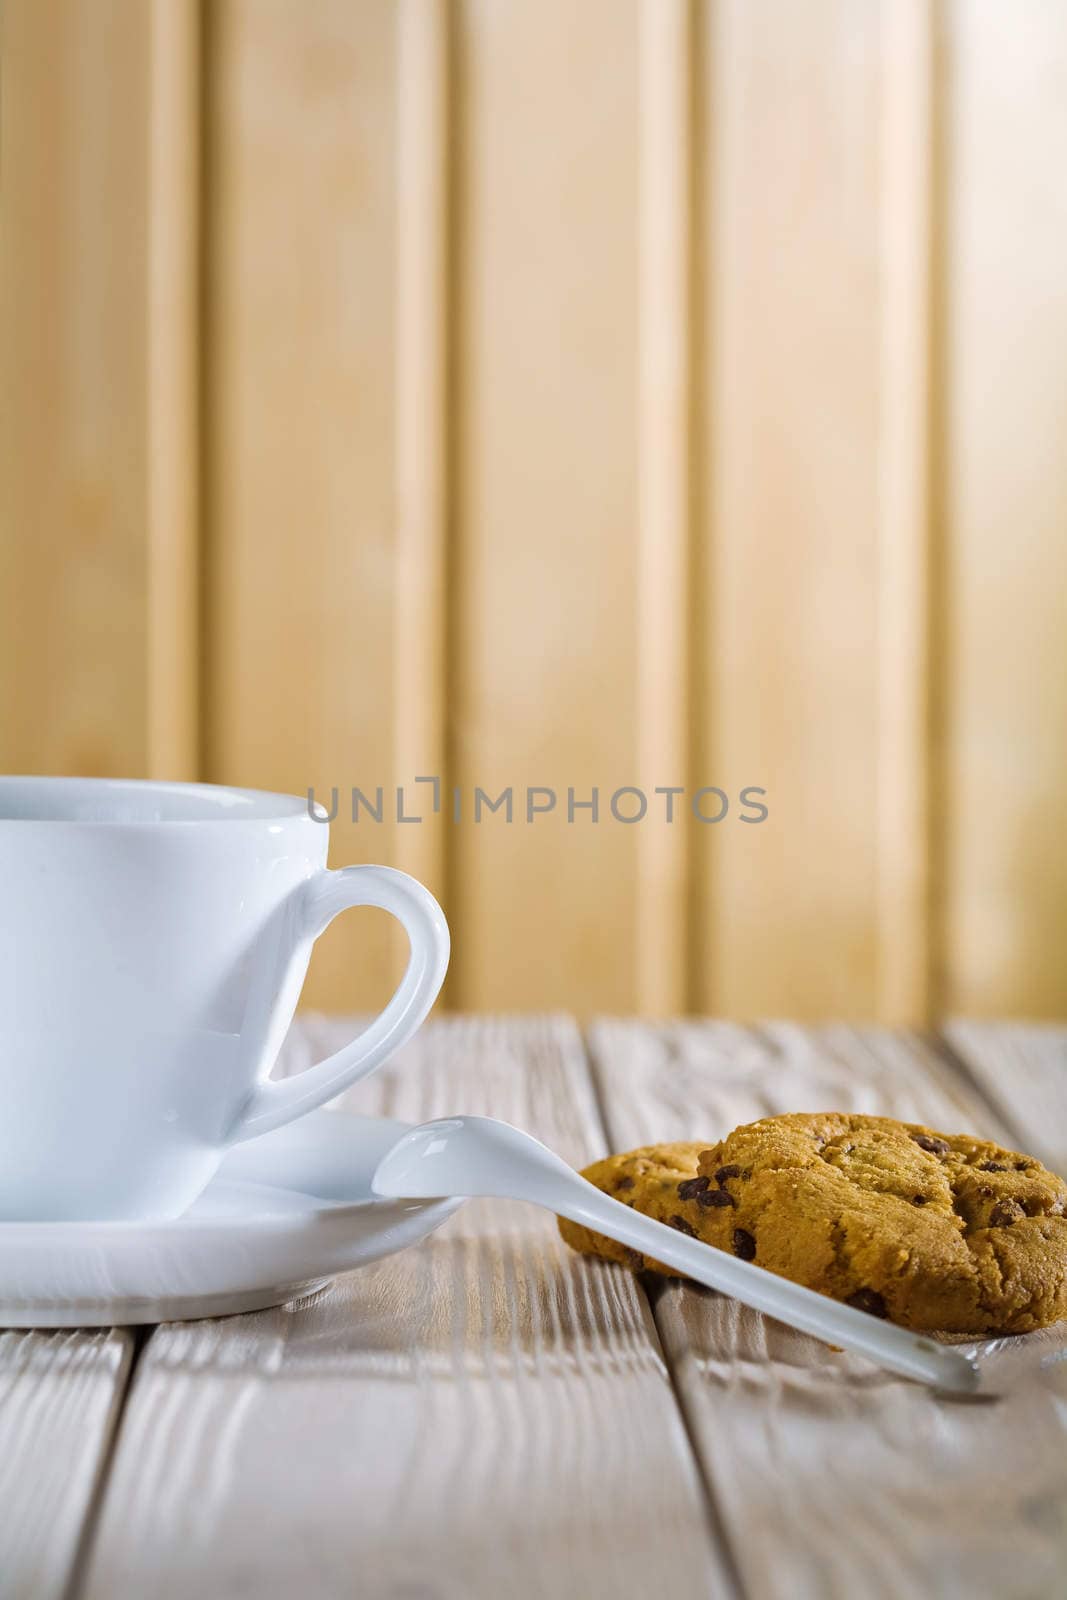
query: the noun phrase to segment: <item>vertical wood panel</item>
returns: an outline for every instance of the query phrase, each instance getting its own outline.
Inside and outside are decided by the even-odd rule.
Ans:
[[[608,1008],[631,1009],[638,1003],[639,827],[613,822],[607,808],[615,787],[639,783],[637,581],[640,568],[635,458],[638,408],[638,8],[634,3],[518,0],[506,6],[470,3],[462,8],[461,365],[457,622],[452,735],[457,775],[468,800],[476,783],[494,795],[515,785],[515,821],[491,815],[456,826],[457,1005],[565,1005],[584,1013],[596,996]],[[523,809],[526,786],[554,787],[556,810],[527,824]],[[584,802],[600,787],[600,820],[583,809],[567,822],[567,788]]]
[[[1031,0],[1010,9],[980,0],[947,6],[948,262],[946,472],[946,693],[943,752],[947,849],[943,910],[947,949],[943,1004],[949,1011],[1063,1016],[1067,1001],[1067,853],[1064,849],[1067,595],[1067,294],[1067,11]]]
[[[404,560],[419,561],[432,497],[411,501],[409,455],[432,398],[420,393],[411,348],[422,283],[406,249],[404,365],[398,373],[397,308],[398,17],[411,47],[412,14],[384,0],[328,0],[307,8],[280,0],[230,0],[211,11],[209,352],[208,577],[211,593],[209,767],[211,778],[325,796],[337,785],[340,810],[331,830],[333,863],[394,859],[400,830],[394,823],[351,822],[350,790],[384,788],[385,816],[395,815],[398,617],[397,395],[403,392]],[[317,950],[306,995],[311,1002],[374,1007],[384,999],[395,965],[385,918],[362,914],[340,919]],[[404,122],[405,176],[417,160]],[[406,618],[420,606],[419,593],[408,589]]]
[[[700,1006],[733,1014],[872,1015],[876,1001],[877,632],[878,214],[879,15],[875,4],[825,0],[802,7],[721,0],[707,33],[706,93],[711,119],[708,199],[708,412],[704,438],[707,519],[700,669],[705,678],[701,781],[735,792],[747,784],[766,787],[771,816],[758,826],[724,821],[693,834],[704,899]]]
[[[75,0],[66,4],[14,0],[4,8],[2,111],[3,191],[0,358],[6,405],[2,439],[0,549],[0,764],[9,770],[167,776],[195,775],[195,406],[196,7],[169,0],[146,6],[131,0]]]

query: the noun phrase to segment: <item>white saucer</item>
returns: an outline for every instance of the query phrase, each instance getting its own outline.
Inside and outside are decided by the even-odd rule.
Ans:
[[[0,1222],[0,1327],[104,1326],[199,1318],[261,1309],[317,1290],[336,1273],[357,1268],[421,1240],[451,1215],[461,1201],[387,1201],[371,1195],[370,1180],[379,1159],[406,1127],[393,1121],[320,1111],[231,1151],[203,1195],[182,1218],[160,1222]]]

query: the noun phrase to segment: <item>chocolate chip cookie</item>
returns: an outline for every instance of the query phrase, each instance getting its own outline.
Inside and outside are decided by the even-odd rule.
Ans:
[[[1067,1317],[1067,1185],[1032,1158],[969,1135],[947,1135],[892,1119],[839,1113],[786,1115],[745,1125],[711,1148],[690,1144],[651,1147],[597,1163],[584,1173],[593,1183],[660,1220],[788,1278],[908,1327],[976,1335],[1026,1332]],[[627,1261],[633,1253],[575,1226],[561,1222],[562,1235],[577,1248]]]

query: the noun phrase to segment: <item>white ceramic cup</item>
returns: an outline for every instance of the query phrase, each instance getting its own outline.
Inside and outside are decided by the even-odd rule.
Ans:
[[[416,1030],[435,1000],[448,965],[449,935],[442,911],[428,891],[404,873],[370,864],[326,871],[328,829],[299,797],[203,785],[84,779],[0,777],[0,1219],[157,1218],[179,1215],[210,1181],[227,1147],[298,1118],[372,1071]],[[389,911],[403,924],[411,946],[406,972],[384,1012],[346,1048],[289,1080],[267,1081],[302,988],[314,940],[343,908],[369,905]]]

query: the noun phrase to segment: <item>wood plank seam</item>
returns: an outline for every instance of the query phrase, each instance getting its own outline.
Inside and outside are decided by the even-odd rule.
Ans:
[[[685,1389],[678,1381],[678,1370],[671,1358],[669,1341],[665,1338],[658,1311],[660,1293],[642,1279],[639,1286],[656,1331],[657,1340],[694,1463],[702,1486],[710,1534],[720,1551],[727,1573],[739,1600],[744,1600],[747,1592],[729,1529],[728,1519],[706,1471]],[[582,1029],[582,1043],[590,1085],[606,1153],[611,1150],[606,1092],[595,1054],[590,1047],[588,1027]],[[625,1269],[612,1267],[612,1272]]]
[[[918,1024],[927,1020],[930,1002],[929,915],[930,885],[930,675],[932,614],[930,602],[932,348],[934,257],[933,21],[927,0],[900,0],[884,13],[881,181],[881,219],[883,260],[878,455],[878,706],[877,1015],[881,1022]]]
[[[216,79],[221,28],[219,10],[207,0],[199,0],[199,95],[198,212],[197,383],[197,463],[198,582],[197,587],[198,648],[196,778],[210,782],[224,760],[217,711],[219,668],[216,615],[219,592],[213,578],[216,568],[215,542],[220,532],[214,515],[216,476],[219,466],[214,442],[216,431],[216,315],[213,277],[217,243],[218,201],[216,179],[220,138]]]
[[[710,517],[711,498],[705,481],[715,472],[715,461],[707,457],[705,442],[709,439],[708,306],[708,177],[713,164],[709,143],[712,127],[703,68],[708,42],[707,6],[694,2],[689,13],[688,130],[689,150],[688,313],[689,341],[688,384],[688,591],[685,597],[685,625],[688,643],[685,693],[689,709],[685,756],[688,781],[702,785],[712,768],[714,730],[709,724],[714,699],[702,668],[703,631],[711,588],[711,549],[718,532]],[[697,1012],[710,993],[706,896],[713,892],[713,881],[699,870],[691,845],[687,851],[685,901],[685,967],[680,1011]]]
[[[443,183],[445,188],[444,303],[448,332],[444,350],[444,475],[442,512],[444,552],[442,577],[444,652],[443,669],[442,780],[445,794],[450,794],[462,768],[462,731],[456,714],[464,691],[462,652],[457,647],[464,621],[462,594],[468,578],[460,533],[463,510],[463,405],[465,372],[462,356],[468,331],[462,267],[465,244],[465,217],[468,200],[464,158],[467,137],[466,74],[461,20],[450,4],[445,35],[445,61],[447,134]],[[458,844],[449,830],[441,864],[444,907],[457,945],[461,948],[464,905]],[[463,961],[453,958],[439,1004],[445,1009],[458,1009],[462,1003]]]
[[[106,1439],[95,1482],[71,1566],[70,1577],[62,1600],[76,1600],[82,1590],[91,1559],[93,1542],[99,1523],[100,1513],[108,1488],[128,1405],[141,1357],[153,1330],[149,1325],[125,1330],[131,1337],[132,1347],[123,1382],[113,1400]]]
[[[610,1598],[638,1576],[645,1587],[672,1561],[695,1593],[731,1594],[720,1547],[708,1525],[703,1490],[646,1296],[625,1274],[604,1274],[567,1251],[547,1214],[528,1207],[472,1202],[434,1241],[339,1280],[314,1300],[246,1317],[158,1328],[146,1345],[82,1594],[104,1599],[121,1579],[147,1594],[178,1594],[205,1582],[213,1594],[287,1595],[314,1551],[316,1593],[346,1595],[362,1560],[368,1595],[421,1590],[490,1596],[519,1569],[527,1592]],[[415,1121],[461,1109],[494,1113],[535,1129],[575,1164],[591,1157],[603,1136],[581,1037],[566,1019],[447,1019],[425,1030],[396,1064],[361,1086],[350,1108]],[[349,1023],[311,1018],[297,1029],[284,1069],[326,1049]],[[277,1450],[278,1439],[291,1432],[293,1450]],[[261,1504],[277,1508],[265,1525]]]
[[[691,534],[690,289],[694,147],[692,143],[692,9],[689,0],[643,0],[641,12],[639,118],[638,515],[637,660],[638,664],[637,759],[641,782],[650,794],[658,784],[687,784],[689,641],[687,622]],[[638,981],[637,1011],[646,1014],[674,1013],[686,1005],[686,940],[687,830],[684,823],[649,827],[639,834],[635,967]]]
[[[951,694],[950,620],[949,541],[951,537],[949,407],[955,404],[949,360],[948,314],[951,289],[949,259],[949,112],[946,105],[951,86],[951,70],[943,8],[931,5],[930,44],[929,300],[928,489],[928,697],[927,709],[929,745],[927,931],[927,1021],[940,1023],[954,980],[955,952],[951,949],[949,931],[949,853],[955,843],[949,743],[953,730]]]
[[[1004,1405],[960,1406],[821,1345],[728,1299],[675,1283],[663,1285],[653,1306],[674,1380],[690,1402],[691,1436],[735,1538],[734,1552],[749,1591],[760,1596],[867,1594],[885,1600],[916,1592],[1032,1595],[1056,1586],[1064,1555],[1063,1330],[981,1344],[994,1389],[1011,1397]],[[615,1150],[666,1139],[716,1138],[757,1117],[820,1107],[903,1118],[950,1130],[967,1128],[1009,1144],[1010,1134],[922,1034],[882,1029],[686,1021],[661,1025],[600,1021],[589,1029],[589,1050]],[[1067,1044],[1023,1030],[972,1029],[964,1042],[992,1087],[1030,1060],[1054,1087],[1062,1083]],[[1030,1128],[1042,1114],[1043,1096],[1029,1098]],[[1032,1132],[1020,1146],[1042,1152]]]
[[[1016,1139],[1018,1148],[1035,1154],[1054,1171],[1067,1174],[1067,1029],[1047,1024],[970,1022],[955,1018],[943,1028],[948,1043],[978,1087],[1012,1128],[1022,1132]]]
[[[405,786],[421,775],[436,776],[447,794],[443,770],[447,636],[447,526],[450,462],[448,397],[450,262],[449,150],[453,96],[450,86],[452,11],[446,0],[402,0],[397,16],[396,466],[396,572],[393,652],[395,781]],[[437,892],[443,876],[443,857],[450,836],[441,813],[421,827],[398,829],[396,864],[421,878]]]
[[[1010,1103],[991,1094],[987,1085],[944,1031],[939,1029],[927,1035],[927,1041],[958,1080],[965,1092],[986,1108],[991,1119],[1004,1125],[1016,1148],[1026,1153],[1030,1136],[1013,1114]]]
[[[0,1330],[0,1587],[5,1595],[53,1600],[65,1595],[106,1473],[107,1461],[128,1382],[133,1339],[125,1329]]]
[[[146,215],[147,296],[146,391],[148,458],[146,465],[147,609],[147,776],[187,781],[198,776],[200,691],[199,666],[199,401],[201,133],[199,81],[199,12],[197,6],[171,3],[152,7],[148,21],[149,89]]]

